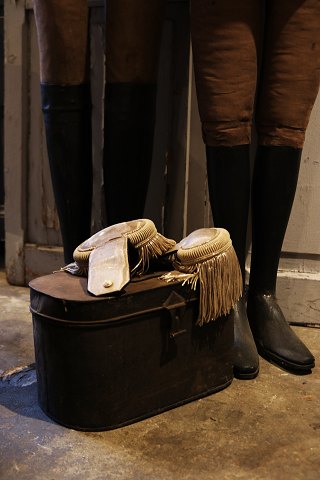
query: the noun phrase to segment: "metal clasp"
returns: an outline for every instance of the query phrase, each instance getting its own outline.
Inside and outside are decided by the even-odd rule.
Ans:
[[[185,311],[186,305],[186,299],[174,291],[173,290],[163,305],[164,309],[170,314],[171,320],[171,326],[169,334],[169,338],[173,339],[178,336],[187,332],[187,330],[181,326],[181,321],[183,317]]]

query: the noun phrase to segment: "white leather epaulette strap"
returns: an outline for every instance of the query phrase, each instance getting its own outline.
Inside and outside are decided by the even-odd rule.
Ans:
[[[91,252],[89,259],[88,282],[88,291],[96,296],[103,295],[120,291],[130,280],[130,272],[128,260],[128,242],[127,238],[122,236],[109,241]]]

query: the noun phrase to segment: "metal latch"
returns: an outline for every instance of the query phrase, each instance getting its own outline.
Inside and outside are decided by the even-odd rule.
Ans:
[[[186,299],[174,291],[173,290],[163,305],[164,309],[170,314],[171,320],[171,326],[169,334],[169,338],[173,339],[178,336],[187,332],[186,328],[182,328],[181,323],[186,307]]]

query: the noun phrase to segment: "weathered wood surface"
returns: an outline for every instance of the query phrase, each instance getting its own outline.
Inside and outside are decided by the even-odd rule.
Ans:
[[[5,65],[5,176],[6,198],[6,264],[9,281],[14,284],[22,284],[37,275],[49,272],[62,264],[61,240],[50,180],[40,104],[38,53],[32,7],[32,2],[6,0]],[[177,240],[194,229],[212,224],[206,184],[205,152],[202,140],[191,62],[188,13],[188,1],[171,0],[168,5],[160,56],[157,119],[152,170],[145,215],[154,219],[159,229]],[[304,149],[297,193],[285,240],[281,262],[282,274],[301,290],[301,305],[309,302],[319,285],[320,265],[320,218],[319,214],[320,160],[320,95],[312,112]],[[91,81],[93,97],[93,163],[94,169],[93,232],[103,227],[103,184],[102,173],[103,123],[102,104],[105,60],[103,52],[104,22],[103,1],[88,1],[91,7],[90,42]],[[279,280],[278,297],[284,298],[289,280],[286,284]],[[308,294],[306,285],[311,288]]]
[[[5,130],[4,134],[5,148],[4,156],[5,188],[6,267],[8,277],[13,284],[21,285],[25,283],[24,266],[24,251],[26,215],[26,196],[27,142],[28,119],[28,100],[27,77],[28,73],[27,62],[27,30],[25,9],[22,2],[13,2],[6,0],[5,5],[5,95],[4,106]]]

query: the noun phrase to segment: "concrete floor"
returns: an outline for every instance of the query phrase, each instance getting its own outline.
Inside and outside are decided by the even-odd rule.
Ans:
[[[127,427],[107,432],[85,433],[67,429],[54,423],[43,414],[37,403],[37,387],[34,367],[24,368],[34,362],[31,317],[28,311],[29,289],[9,286],[2,270],[0,279],[0,480],[7,480],[67,480],[71,479],[100,480],[110,479],[139,480],[205,480],[209,479],[230,480],[237,479],[256,480],[317,480],[320,476],[320,367],[316,367],[310,376],[293,376],[261,360],[261,371],[257,379],[250,381],[234,380],[230,387],[221,392]],[[296,331],[314,353],[320,366],[320,329],[295,327]]]

